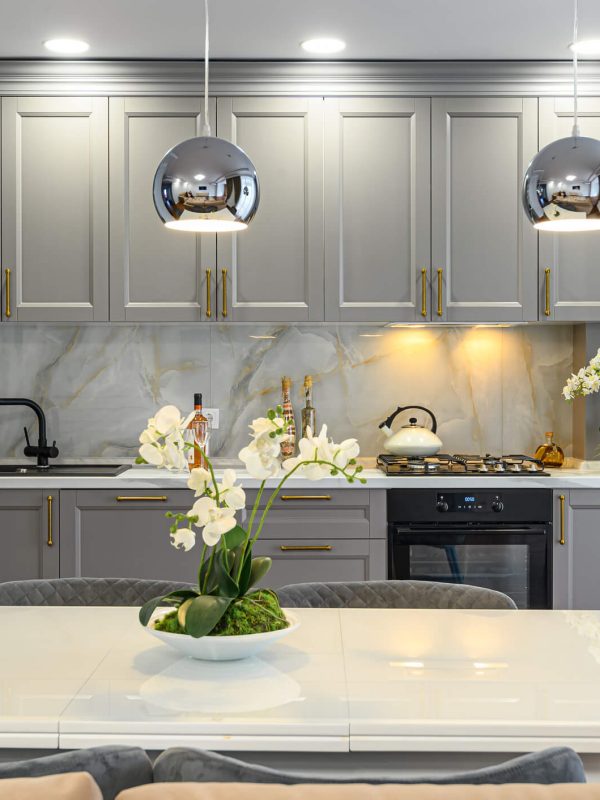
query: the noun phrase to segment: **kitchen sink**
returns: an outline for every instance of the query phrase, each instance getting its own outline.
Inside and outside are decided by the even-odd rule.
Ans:
[[[69,476],[110,477],[119,474],[131,468],[130,464],[52,464],[47,467],[39,467],[34,464],[0,464],[0,476],[26,476],[30,477],[43,476],[50,476],[54,477]]]

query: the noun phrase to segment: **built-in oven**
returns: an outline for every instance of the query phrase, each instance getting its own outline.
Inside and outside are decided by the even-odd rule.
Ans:
[[[478,586],[493,589],[509,595],[520,608],[544,609],[552,607],[551,561],[552,557],[552,490],[523,488],[524,489],[482,490],[392,489],[388,491],[388,578],[439,581]]]

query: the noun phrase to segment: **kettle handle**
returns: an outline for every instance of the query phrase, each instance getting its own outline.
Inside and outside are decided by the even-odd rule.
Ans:
[[[416,405],[414,406],[398,407],[391,415],[378,426],[380,429],[386,426],[389,428],[398,414],[406,410],[413,409],[419,409],[428,413],[432,421],[432,431],[435,435],[437,431],[437,421],[433,413],[427,407]]]

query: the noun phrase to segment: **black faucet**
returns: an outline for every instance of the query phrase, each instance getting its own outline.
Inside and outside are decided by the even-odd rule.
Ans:
[[[55,440],[49,447],[46,437],[46,420],[45,415],[40,405],[30,399],[18,398],[0,398],[0,406],[25,406],[31,408],[37,416],[38,422],[38,442],[37,446],[32,446],[30,442],[28,432],[26,427],[24,428],[25,438],[27,443],[24,449],[24,455],[28,457],[37,457],[37,466],[43,468],[48,467],[48,459],[57,457],[59,453]]]

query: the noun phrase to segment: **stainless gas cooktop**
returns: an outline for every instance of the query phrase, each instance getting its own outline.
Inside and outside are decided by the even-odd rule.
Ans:
[[[387,454],[377,456],[377,465],[386,475],[405,475],[409,476],[418,475],[466,475],[489,476],[508,475],[514,476],[549,475],[545,471],[541,462],[529,456],[520,454],[496,456],[484,455],[440,454],[425,458],[399,456]]]

